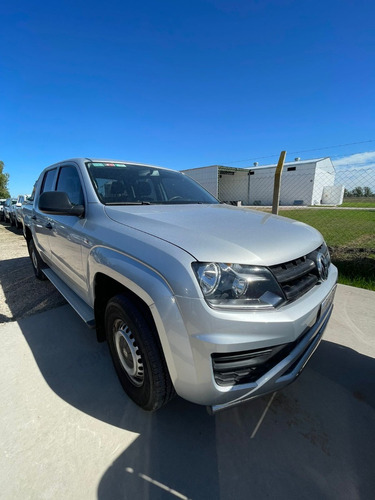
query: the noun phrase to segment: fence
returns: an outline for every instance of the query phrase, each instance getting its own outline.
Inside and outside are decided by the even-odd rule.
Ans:
[[[330,248],[333,262],[338,266],[340,273],[340,282],[375,290],[375,164],[368,166],[333,165],[329,157],[304,161],[298,159],[284,165],[281,178],[279,203],[277,207],[279,214],[307,223],[321,232]],[[213,166],[184,171],[200,183],[221,201],[234,204],[240,204],[256,209],[270,212],[273,202],[276,169],[275,165],[245,168],[237,168],[214,165]]]
[[[279,203],[277,207],[280,215],[292,218],[309,224],[321,232],[331,250],[332,259],[340,271],[340,282],[375,290],[375,164],[364,166],[343,165],[341,160],[340,165],[335,167],[329,157],[303,161],[297,158],[294,162],[285,163],[281,177]],[[270,212],[273,202],[276,169],[275,165],[245,168],[236,168],[216,165],[183,171],[198,182],[221,201]]]
[[[341,282],[375,290],[375,166],[351,168],[347,166],[334,167],[327,165],[315,169],[311,167],[290,169],[290,164],[286,164],[282,175],[280,192],[279,215],[289,217],[306,223],[318,229],[323,235],[331,250],[332,259],[339,269]],[[258,202],[253,204],[260,210],[271,211],[270,206],[259,206],[263,200],[268,201],[272,200],[273,187],[269,178],[265,177],[263,185],[259,180]]]

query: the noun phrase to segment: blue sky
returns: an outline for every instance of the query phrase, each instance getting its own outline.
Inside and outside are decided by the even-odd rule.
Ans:
[[[9,187],[12,195],[30,191],[41,170],[51,163],[76,156],[103,157],[151,163],[179,170],[213,164],[247,166],[258,160],[261,165],[276,162],[281,150],[305,158],[328,156],[339,159],[366,152],[375,163],[375,68],[375,5],[374,1],[238,0],[81,1],[6,1],[1,4],[0,85],[0,156],[10,177]]]

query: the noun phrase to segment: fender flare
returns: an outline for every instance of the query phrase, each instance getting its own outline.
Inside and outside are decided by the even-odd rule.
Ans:
[[[149,309],[155,324],[168,368],[172,381],[175,386],[178,378],[178,371],[175,363],[186,363],[190,365],[189,358],[193,356],[189,339],[179,308],[172,289],[165,278],[153,268],[126,253],[120,252],[107,247],[97,247],[92,249],[88,257],[87,272],[89,287],[89,297],[91,304],[95,304],[95,278],[98,273],[110,278],[124,287],[145,303]]]

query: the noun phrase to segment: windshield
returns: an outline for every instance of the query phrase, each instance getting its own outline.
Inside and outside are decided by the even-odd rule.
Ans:
[[[88,162],[87,167],[97,194],[101,202],[107,205],[156,204],[216,204],[220,202],[189,177],[179,172],[149,166],[107,162]]]

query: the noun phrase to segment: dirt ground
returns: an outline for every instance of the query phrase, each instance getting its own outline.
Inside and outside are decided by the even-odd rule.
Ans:
[[[34,275],[32,265],[29,257],[26,243],[21,230],[17,230],[8,223],[0,222],[0,323],[17,320],[24,317],[56,307],[65,303],[65,300],[48,280],[44,281],[37,280]]]

